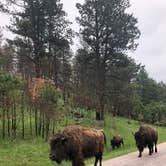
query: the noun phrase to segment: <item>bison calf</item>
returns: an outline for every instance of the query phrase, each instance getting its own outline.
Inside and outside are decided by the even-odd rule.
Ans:
[[[104,132],[102,130],[98,130],[89,128],[82,127],[76,125],[66,126],[62,133],[58,133],[53,136],[50,140],[50,160],[55,161],[60,164],[62,160],[68,160],[72,161],[72,166],[85,166],[84,162],[84,158],[95,156],[95,162],[94,166],[97,166],[98,161],[100,162],[100,166],[102,165],[102,156],[104,148],[104,144],[106,143],[106,140]]]
[[[124,146],[123,137],[119,135],[116,135],[115,137],[114,135],[110,142],[111,145],[114,150],[115,147],[119,148],[121,145],[122,143]]]
[[[142,155],[142,151],[143,153],[144,148],[148,146],[149,150],[149,154],[150,156],[153,152],[153,147],[155,144],[155,151],[157,154],[157,146],[158,134],[156,129],[151,127],[152,126],[147,125],[143,125],[139,128],[139,132],[138,130],[134,135],[136,143],[136,145],[139,151],[139,156],[137,157],[141,157]]]

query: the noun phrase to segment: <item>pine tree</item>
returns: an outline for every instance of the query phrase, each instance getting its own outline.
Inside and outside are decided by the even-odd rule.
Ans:
[[[95,81],[96,83],[95,88],[98,104],[96,112],[96,119],[100,120],[104,118],[104,110],[106,91],[106,79],[107,67],[111,62],[112,56],[119,53],[123,53],[127,51],[136,49],[137,45],[138,44],[134,41],[140,37],[140,32],[137,26],[137,19],[133,15],[126,12],[130,5],[128,0],[86,0],[83,5],[79,4],[76,5],[79,11],[80,15],[77,19],[81,27],[80,32],[83,37],[83,40],[87,43],[90,48],[90,51],[94,54],[95,68]]]
[[[20,50],[24,50],[25,54],[21,56],[26,56],[34,64],[34,68],[35,76],[39,77],[43,76],[42,65],[42,60],[48,60],[52,61],[52,59],[56,59],[55,57],[59,56],[57,54],[60,48],[62,49],[70,44],[72,36],[72,31],[69,26],[70,22],[66,18],[66,14],[63,10],[63,6],[60,0],[15,0],[17,1],[9,0],[4,1],[13,8],[17,7],[17,10],[9,10],[9,8],[6,8],[5,3],[1,6],[2,11],[7,13],[12,16],[12,21],[10,26],[8,27],[10,31],[17,35],[17,36],[13,42],[17,47],[17,51],[19,50],[18,55],[20,52]],[[25,57],[21,59],[26,59]]]

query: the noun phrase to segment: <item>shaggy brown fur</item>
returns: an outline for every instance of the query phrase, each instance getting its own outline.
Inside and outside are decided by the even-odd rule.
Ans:
[[[142,153],[145,147],[148,146],[149,150],[149,154],[150,156],[153,152],[153,147],[155,144],[155,151],[157,154],[157,148],[158,134],[156,129],[148,125],[142,125],[139,129],[139,131],[138,131],[134,134],[137,147],[139,151],[139,156],[137,157],[141,157],[142,155]]]
[[[65,127],[62,133],[58,133],[54,135],[54,137],[50,139],[50,159],[57,162],[57,163],[61,163],[62,160],[68,160],[72,161],[72,166],[85,166],[84,162],[84,158],[95,156],[96,160],[94,166],[98,166],[97,165],[99,159],[100,165],[101,166],[102,165],[101,160],[102,162],[102,156],[104,148],[104,144],[106,143],[106,139],[103,131],[90,128],[87,128],[75,125]]]
[[[115,137],[114,135],[110,142],[111,145],[113,149],[116,147],[118,148],[122,145],[120,144],[124,145],[123,138],[121,135],[116,135]]]

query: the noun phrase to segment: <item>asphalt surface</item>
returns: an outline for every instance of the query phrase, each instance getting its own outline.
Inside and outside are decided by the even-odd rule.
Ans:
[[[126,155],[112,159],[105,161],[102,162],[102,166],[166,166],[166,143],[162,143],[157,146],[158,152],[159,153],[153,153],[150,157],[148,154],[148,149],[146,148],[142,154],[142,157],[140,158],[138,158],[138,151],[136,152],[130,153]],[[89,165],[92,166],[94,165]]]

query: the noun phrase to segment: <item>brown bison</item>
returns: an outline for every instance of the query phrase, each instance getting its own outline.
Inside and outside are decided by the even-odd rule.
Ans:
[[[149,150],[149,154],[150,156],[153,152],[153,147],[155,144],[155,151],[157,154],[157,146],[158,134],[156,129],[148,125],[142,125],[141,127],[140,125],[139,131],[137,131],[134,135],[136,143],[136,145],[139,151],[139,156],[137,157],[141,157],[142,155],[142,151],[143,153],[144,148],[148,146]]]
[[[110,142],[111,145],[114,150],[116,146],[118,148],[122,145],[120,144],[124,145],[123,138],[121,135],[116,135],[115,137],[114,135]]]
[[[97,166],[98,161],[100,162],[100,166],[102,165],[102,156],[104,148],[104,144],[106,143],[105,133],[101,130],[93,129],[91,128],[87,128],[75,125],[65,127],[62,133],[58,133],[53,136],[50,140],[50,160],[55,161],[60,164],[62,160],[68,160],[72,161],[72,166],[85,166],[84,162],[84,158],[95,156],[95,162],[94,166]]]

